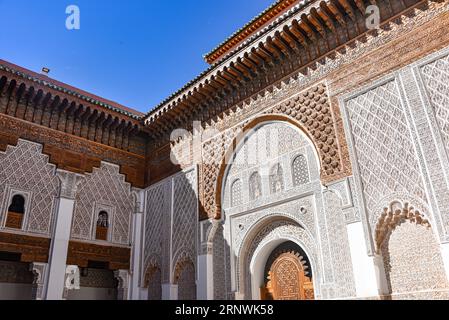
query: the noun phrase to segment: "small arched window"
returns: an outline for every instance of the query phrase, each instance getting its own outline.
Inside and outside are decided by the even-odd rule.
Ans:
[[[281,192],[284,188],[283,172],[281,164],[277,164],[272,167],[272,168],[270,172],[270,185],[271,193],[274,194]]]
[[[262,190],[261,177],[259,173],[258,172],[254,172],[250,177],[249,182],[249,188],[250,196],[250,200],[255,200],[261,197],[262,195]]]
[[[100,240],[107,241],[108,239],[109,218],[109,214],[105,211],[101,211],[98,216],[96,230],[96,240]]]
[[[231,207],[233,207],[238,206],[242,204],[242,193],[241,195],[242,184],[240,179],[238,179],[234,181],[231,187]]]
[[[310,178],[309,173],[307,161],[306,157],[303,155],[298,155],[294,160],[292,166],[292,174],[293,182],[294,186],[297,186],[306,184],[310,182]]]
[[[18,229],[22,229],[23,220],[25,211],[25,198],[21,195],[14,195],[8,208],[7,220],[5,226],[8,228]]]

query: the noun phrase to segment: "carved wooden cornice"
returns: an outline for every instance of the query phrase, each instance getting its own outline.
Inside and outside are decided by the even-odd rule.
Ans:
[[[80,267],[88,267],[88,261],[107,262],[110,270],[130,270],[130,265],[131,249],[129,248],[109,246],[105,246],[82,242],[70,241],[69,246],[67,260],[67,265],[76,265]]]
[[[0,114],[4,114],[42,126],[53,129],[122,150],[144,153],[145,135],[140,117],[118,108],[88,97],[52,83],[35,78],[30,70],[28,75],[23,68],[19,72],[5,62],[0,60]]]
[[[0,251],[15,253],[21,254],[21,262],[36,262],[47,263],[49,258],[50,240],[49,238],[36,237],[32,236],[13,233],[0,232]]]
[[[144,118],[150,135],[160,144],[166,143],[172,130],[180,127],[179,118],[183,119],[182,125],[188,129],[193,120],[207,121],[218,116],[232,107],[244,102],[252,96],[276,83],[294,72],[314,68],[324,57],[335,58],[333,53],[372,30],[367,30],[365,8],[371,4],[376,4],[380,7],[381,23],[386,23],[427,0],[400,1],[378,0],[328,0],[326,1],[313,1],[308,5],[293,8],[269,28],[265,28],[239,47],[226,59],[210,68],[164,101]]]
[[[210,52],[205,55],[206,62],[210,64],[214,64],[235,47],[253,35],[283,13],[294,5],[298,4],[298,0],[278,0],[272,5],[236,32]],[[305,1],[302,1],[303,5],[312,2],[309,0]]]
[[[142,113],[124,106],[97,96],[50,78],[48,76],[36,73],[0,59],[0,71],[11,74],[15,78],[17,82],[25,82],[30,83],[31,86],[40,88],[45,91],[44,87],[55,91],[55,95],[64,95],[70,100],[79,100],[80,104],[84,103],[89,104],[110,110],[122,115],[138,120],[142,117]]]
[[[54,164],[60,169],[82,174],[92,172],[93,167],[99,167],[102,160],[119,165],[128,182],[139,188],[146,186],[144,179],[146,144],[148,138],[139,116],[133,115],[129,111],[112,106],[88,96],[84,92],[78,93],[76,89],[49,78],[0,60],[0,150],[5,152],[7,145],[15,145],[20,138],[43,144],[43,153],[49,155],[49,161]]]

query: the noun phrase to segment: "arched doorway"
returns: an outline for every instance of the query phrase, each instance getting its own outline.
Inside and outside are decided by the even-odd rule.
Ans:
[[[175,283],[178,287],[178,300],[196,300],[197,294],[196,287],[195,270],[195,266],[193,262],[189,260],[185,260],[177,264],[175,272]]]
[[[310,263],[305,253],[299,246],[292,242],[285,242],[276,248],[271,254],[265,266],[265,280],[264,285],[261,289],[261,300],[314,300],[314,291]]]
[[[157,301],[162,300],[162,273],[160,268],[156,266],[150,266],[147,271],[146,273],[145,280],[145,287],[148,288],[148,300]]]
[[[225,223],[225,238],[229,247],[230,255],[225,267],[230,270],[231,288],[237,299],[250,299],[259,300],[264,282],[264,268],[269,256],[276,247],[287,241],[294,241],[312,255],[316,254],[316,240],[312,231],[316,228],[316,208],[322,206],[321,198],[313,195],[320,193],[322,189],[320,178],[320,164],[315,147],[306,134],[288,122],[282,121],[261,122],[245,132],[245,136],[238,140],[228,159],[229,163],[223,173],[221,203],[222,216]],[[297,279],[302,279],[301,283],[307,281],[299,272],[301,268],[299,260],[296,264],[298,270]],[[309,256],[315,264],[318,256]],[[281,269],[285,266],[283,262],[276,266]],[[319,297],[319,287],[315,295]],[[301,254],[294,259],[306,256]],[[298,295],[293,299],[302,299]],[[301,252],[297,249],[294,253]]]
[[[384,267],[387,289],[385,299],[401,300],[410,299],[448,299],[448,293],[449,283],[446,275],[440,246],[432,228],[431,224],[426,215],[415,209],[412,205],[398,201],[393,201],[380,217],[376,226],[376,249],[382,260]]]

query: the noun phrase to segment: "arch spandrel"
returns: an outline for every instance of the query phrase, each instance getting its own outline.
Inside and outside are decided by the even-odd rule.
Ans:
[[[287,100],[267,109],[264,113],[252,120],[228,130],[203,144],[203,160],[202,171],[203,183],[200,187],[202,206],[202,218],[211,217],[219,219],[222,213],[222,186],[227,164],[234,151],[248,131],[263,122],[270,121],[283,121],[292,125],[300,130],[311,140],[319,158],[321,171],[320,175],[322,183],[325,184],[351,175],[351,167],[343,131],[341,127],[341,114],[331,106],[331,100],[328,95],[326,83],[320,83]]]
[[[298,135],[298,139],[303,139],[308,142],[304,146],[304,147],[308,144],[313,145],[314,152],[317,156],[317,162],[319,159],[319,155],[317,147],[311,139],[305,128],[293,119],[283,115],[265,115],[255,119],[247,124],[236,136],[232,141],[221,161],[218,171],[218,175],[216,179],[214,196],[216,207],[214,218],[218,219],[221,218],[221,214],[223,206],[223,190],[224,180],[237,150],[241,147],[249,135],[253,133],[256,128],[269,123],[280,123],[285,125],[285,126],[297,131]],[[321,163],[319,163],[319,164],[321,168]]]

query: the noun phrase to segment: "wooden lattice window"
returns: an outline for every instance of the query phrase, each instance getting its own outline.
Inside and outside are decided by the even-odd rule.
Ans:
[[[8,212],[7,216],[6,225],[4,225],[8,228],[18,229],[22,229],[23,219],[24,221],[25,207],[25,198],[21,195],[14,195],[8,208]]]
[[[101,211],[98,216],[96,230],[96,239],[99,240],[107,241],[108,239],[109,220],[109,216],[107,212],[105,211]]]

